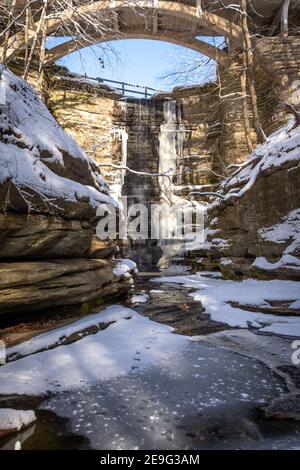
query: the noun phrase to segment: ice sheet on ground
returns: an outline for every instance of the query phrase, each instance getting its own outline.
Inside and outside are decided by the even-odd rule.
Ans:
[[[100,380],[105,380],[133,372],[138,364],[139,368],[144,368],[152,364],[158,365],[163,360],[188,343],[186,337],[171,334],[173,329],[165,325],[156,323],[130,309],[116,305],[108,308],[104,313],[104,318],[117,320],[107,328],[95,334],[88,336],[74,343],[28,356],[24,358],[8,363],[0,367],[0,394],[42,394],[48,391],[61,391],[93,384]],[[139,354],[143,350],[143,355]]]

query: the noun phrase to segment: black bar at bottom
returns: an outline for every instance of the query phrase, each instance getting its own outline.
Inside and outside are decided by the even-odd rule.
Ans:
[[[19,465],[23,467],[25,464],[38,465],[39,469],[43,465],[49,466],[58,463],[63,465],[64,461],[67,465],[74,464],[78,469],[82,464],[84,469],[98,468],[104,465],[116,466],[133,469],[143,465],[147,468],[148,465],[162,466],[163,465],[174,465],[179,466],[183,465],[191,467],[200,466],[209,468],[213,465],[219,465],[223,469],[227,464],[231,468],[240,468],[241,465],[259,465],[262,469],[264,465],[269,468],[273,460],[276,465],[281,464],[286,468],[289,464],[294,465],[299,464],[299,458],[300,454],[296,451],[173,451],[94,451],[85,450],[81,451],[2,451],[0,455],[0,462],[1,468]]]

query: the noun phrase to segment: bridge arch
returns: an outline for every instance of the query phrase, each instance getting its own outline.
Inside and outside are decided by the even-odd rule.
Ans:
[[[100,36],[96,34],[91,35],[89,39],[77,41],[76,39],[72,39],[47,50],[46,55],[45,62],[47,65],[52,63],[75,51],[91,45],[114,40],[135,39],[147,39],[166,42],[177,45],[183,46],[206,56],[221,64],[225,63],[228,57],[228,53],[225,51],[200,40],[188,38],[185,36],[172,33],[154,33],[136,30],[135,32],[127,32],[122,36],[114,34],[110,35]]]
[[[151,34],[149,31],[138,31],[134,25],[131,25],[131,32],[128,31],[123,33],[123,40],[131,34],[131,37],[142,37],[150,39],[164,40],[189,47],[216,59],[225,56],[215,48],[195,39],[197,32],[197,25],[201,25],[215,34],[224,36],[235,42],[239,42],[242,34],[239,26],[227,19],[210,12],[204,11],[200,14],[195,6],[191,6],[173,1],[158,0],[153,4],[149,4],[148,0],[142,0],[138,2],[138,7],[147,12],[160,14],[172,18],[187,21],[192,30],[189,35],[183,35],[176,31],[168,32],[153,30]],[[98,0],[92,3],[80,6],[75,9],[65,9],[57,18],[52,18],[47,21],[47,34],[53,34],[63,25],[81,16],[92,14],[99,12],[115,12],[119,14],[133,8],[128,4],[124,4],[124,1],[116,0]],[[9,60],[22,51],[25,47],[24,36],[23,32],[18,32],[10,38],[6,56]],[[32,42],[35,36],[36,25],[28,32],[27,44]],[[60,54],[59,49],[55,48],[46,60],[50,61],[50,56],[55,53]],[[112,40],[112,37],[102,35],[103,41]],[[100,42],[102,39],[98,37],[94,42]],[[72,48],[74,44],[67,43]],[[61,52],[65,50],[62,46]],[[122,35],[122,29],[119,34]]]

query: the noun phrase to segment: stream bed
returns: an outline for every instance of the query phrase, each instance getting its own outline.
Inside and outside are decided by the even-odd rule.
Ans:
[[[90,385],[84,383],[74,389],[54,392],[39,397],[21,396],[1,397],[0,402],[1,407],[34,408],[38,419],[34,426],[16,435],[0,439],[0,449],[13,448],[15,441],[20,440],[23,449],[170,449],[300,449],[300,423],[292,420],[265,419],[260,409],[272,399],[288,391],[284,380],[259,360],[202,341],[179,340],[183,336],[203,335],[228,330],[228,326],[211,321],[201,310],[201,304],[190,297],[188,289],[151,282],[147,276],[138,276],[135,290],[149,300],[131,305],[132,309],[156,322],[172,326],[178,334],[178,347],[168,347],[168,342],[160,352],[158,361],[155,356],[157,348],[161,348],[159,333],[154,328],[142,344],[132,350],[131,366],[125,374],[100,380]],[[154,359],[143,366],[143,355],[152,355]],[[130,334],[126,340],[130,347]]]

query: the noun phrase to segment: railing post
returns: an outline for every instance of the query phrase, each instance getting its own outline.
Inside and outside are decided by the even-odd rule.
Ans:
[[[148,92],[147,87],[145,87],[145,97],[147,100]]]
[[[125,86],[123,81],[122,83],[122,93],[124,96],[125,92]]]

